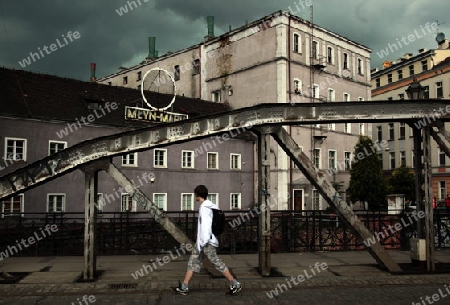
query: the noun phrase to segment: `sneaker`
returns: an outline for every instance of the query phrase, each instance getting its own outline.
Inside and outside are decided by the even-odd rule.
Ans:
[[[182,295],[187,295],[189,291],[189,289],[187,288],[182,288],[182,285],[180,281],[178,283],[178,287],[172,287],[173,290],[178,293]]]
[[[237,282],[237,284],[233,286],[234,285],[230,285],[230,290],[229,294],[234,295],[238,293],[240,290],[241,292],[242,286],[240,282]]]
[[[187,295],[189,291],[189,289],[188,288],[184,288],[184,289],[180,286],[181,287],[176,287],[174,290],[178,293],[182,295]]]

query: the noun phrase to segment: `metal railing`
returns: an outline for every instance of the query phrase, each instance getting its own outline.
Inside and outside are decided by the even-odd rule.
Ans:
[[[9,256],[36,256],[83,255],[84,237],[84,213],[22,213],[23,216],[14,216],[0,215],[0,253],[7,251]],[[358,239],[349,228],[335,214],[323,211],[271,211],[271,247],[273,252],[327,251],[364,250],[364,241]],[[102,255],[139,254],[153,254],[164,253],[179,246],[177,242],[146,212],[123,212],[106,213],[100,212],[97,214],[96,231],[97,254]],[[374,235],[374,240],[379,241],[387,249],[409,250],[409,238],[416,237],[416,223],[410,212],[399,211],[399,214],[388,214],[384,212],[360,211],[356,213],[359,218]],[[255,212],[245,211],[225,211],[228,224],[224,232],[220,237],[219,253],[257,253],[258,233],[258,218]],[[450,215],[447,211],[437,210],[434,215],[436,249],[450,249]],[[194,241],[197,233],[197,211],[184,211],[182,212],[165,212],[166,217],[170,217],[172,221]],[[57,231],[43,237],[45,225],[56,225]],[[33,243],[28,242],[29,237],[42,237]],[[396,229],[395,224],[400,224],[401,229]]]

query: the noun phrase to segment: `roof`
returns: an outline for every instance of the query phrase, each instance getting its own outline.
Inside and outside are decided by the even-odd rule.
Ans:
[[[0,116],[15,117],[46,120],[57,120],[69,122],[75,122],[82,117],[86,117],[90,114],[95,114],[95,110],[88,107],[90,103],[95,102],[101,105],[107,103],[117,103],[117,110],[112,110],[107,114],[97,118],[92,124],[119,126],[135,127],[142,126],[142,123],[134,121],[125,121],[125,106],[143,107],[142,97],[139,90],[128,88],[105,85],[94,82],[87,82],[50,75],[0,67]],[[187,114],[191,117],[223,112],[230,109],[225,105],[220,103],[215,103],[193,98],[177,96],[170,112]],[[163,105],[167,105],[174,96],[152,92],[150,100],[159,102]]]

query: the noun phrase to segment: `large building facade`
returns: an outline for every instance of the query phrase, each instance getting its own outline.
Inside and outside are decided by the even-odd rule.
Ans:
[[[86,140],[147,126],[152,123],[125,120],[125,107],[141,107],[142,100],[139,90],[114,87],[16,70],[0,68],[1,87],[0,96],[0,150],[2,154],[0,165],[0,175],[6,174],[61,150]],[[164,211],[186,211],[197,210],[193,190],[198,183],[207,185],[211,194],[210,199],[215,202],[224,210],[237,210],[246,209],[254,204],[253,190],[254,174],[253,153],[254,141],[250,138],[236,136],[213,147],[205,145],[204,140],[196,140],[116,157],[111,160],[126,176]],[[84,172],[77,170],[3,201],[0,210],[2,217],[32,215],[36,213],[84,212]],[[99,186],[100,211],[108,212],[143,211],[141,206],[105,172],[99,172]],[[191,117],[227,111],[226,105],[178,96],[174,104],[174,111]],[[170,99],[170,96],[155,94],[155,98]]]
[[[287,12],[279,11],[215,38],[210,26],[204,42],[182,50],[156,57],[154,38],[150,39],[149,57],[137,66],[122,68],[116,73],[99,79],[99,83],[136,88],[140,86],[143,75],[152,68],[161,68],[172,72],[180,95],[207,100],[228,105],[233,109],[264,103],[318,103],[331,103],[337,101],[370,101],[370,49],[349,39],[320,27]],[[372,134],[370,124],[349,123],[308,126],[293,126],[286,129],[320,170],[334,173],[330,179],[343,183],[343,191],[348,186],[350,161],[359,136]],[[277,200],[278,209],[324,209],[327,205],[320,195],[288,159],[284,152],[275,145],[273,146],[271,195]]]
[[[440,40],[436,49],[422,49],[415,55],[408,53],[395,61],[386,61],[381,69],[372,69],[372,100],[400,100],[407,99],[406,88],[416,79],[425,89],[425,99],[448,99],[450,95],[450,43],[448,39]],[[404,123],[397,122],[391,123],[377,124],[373,126],[373,141],[387,141],[387,148],[379,152],[382,159],[383,169],[387,171],[392,171],[403,163],[410,167],[414,167],[413,138],[413,128],[420,128],[425,125],[419,123],[409,126]],[[450,160],[438,147],[435,141],[431,141],[432,182],[433,192],[432,196],[441,201],[450,193]],[[427,120],[421,123],[428,124],[436,119],[433,114],[431,121]],[[450,125],[445,122],[447,130]]]

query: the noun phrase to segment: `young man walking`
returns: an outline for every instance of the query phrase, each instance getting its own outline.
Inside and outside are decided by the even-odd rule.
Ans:
[[[201,265],[202,261],[205,256],[209,259],[216,269],[222,273],[227,278],[230,283],[230,294],[234,295],[240,291],[242,287],[240,283],[233,277],[224,262],[217,256],[216,249],[219,245],[218,239],[216,237],[212,232],[212,222],[213,214],[212,209],[218,209],[217,205],[216,205],[207,199],[208,193],[208,189],[203,185],[198,185],[194,190],[195,198],[200,204],[199,211],[197,236],[196,243],[189,260],[186,274],[183,282],[180,286],[175,288],[175,291],[181,294],[186,295],[189,291],[188,285],[194,273],[199,273],[201,269]]]

